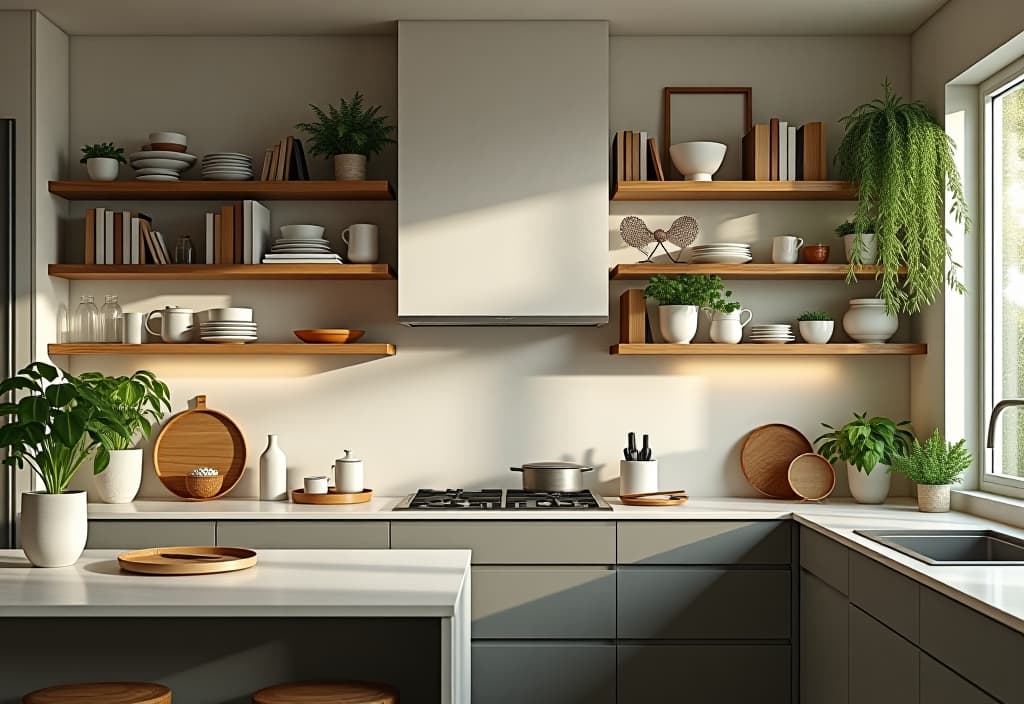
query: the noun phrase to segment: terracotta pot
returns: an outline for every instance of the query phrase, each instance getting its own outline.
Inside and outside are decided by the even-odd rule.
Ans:
[[[804,246],[802,250],[803,258],[804,262],[808,264],[822,264],[827,263],[829,256],[830,248],[828,245],[817,244]]]

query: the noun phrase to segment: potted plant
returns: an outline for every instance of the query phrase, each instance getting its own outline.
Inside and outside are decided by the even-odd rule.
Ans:
[[[966,441],[962,439],[956,443],[947,443],[939,430],[935,429],[930,437],[922,444],[915,438],[907,450],[893,457],[892,471],[903,475],[916,484],[919,512],[948,512],[950,504],[950,485],[958,482],[963,473],[971,464],[973,460],[971,453],[966,448]]]
[[[808,311],[801,314],[798,318],[798,326],[801,336],[805,342],[815,344],[825,344],[829,342],[834,332],[834,319],[829,313],[818,311]]]
[[[956,166],[952,140],[920,101],[906,102],[893,93],[890,83],[885,80],[883,97],[858,107],[842,119],[846,131],[837,151],[836,160],[840,177],[858,184],[858,206],[854,220],[854,234],[873,231],[877,244],[882,296],[888,313],[914,313],[933,301],[945,282],[954,290],[961,293],[965,290],[958,273],[960,265],[952,260],[944,217],[946,190],[952,195],[950,211],[956,222],[967,227],[969,219],[961,178]],[[847,280],[856,279],[852,263]],[[906,267],[906,276],[901,280],[900,270]]]
[[[888,495],[890,483],[889,467],[894,457],[907,451],[914,436],[905,428],[910,421],[896,422],[886,417],[875,417],[868,419],[866,413],[855,414],[853,420],[838,428],[822,423],[824,427],[830,431],[816,438],[817,451],[831,462],[842,460],[846,462],[848,479],[851,493],[856,501],[867,504],[881,504]]]
[[[311,154],[327,157],[333,157],[336,180],[364,180],[366,176],[366,163],[369,156],[379,154],[386,145],[396,141],[390,136],[396,127],[387,123],[387,117],[379,114],[382,106],[364,107],[364,96],[357,91],[350,102],[341,97],[339,108],[329,104],[326,112],[314,104],[309,105],[319,121],[299,123],[295,126],[309,134]]]
[[[855,222],[850,219],[836,226],[834,231],[843,241],[844,252],[847,263],[851,264],[851,268],[863,265],[875,265],[878,260],[878,247],[874,224],[870,221],[864,224],[859,231]]]
[[[168,387],[149,371],[138,371],[130,376],[110,377],[94,372],[82,374],[79,379],[90,386],[129,432],[128,437],[115,432],[97,431],[106,434],[103,445],[109,452],[109,463],[104,471],[96,473],[95,486],[100,499],[106,503],[129,503],[135,498],[141,485],[143,449],[133,447],[139,439],[149,437],[154,423],[159,421],[170,408],[170,397]]]
[[[726,301],[733,293],[725,290],[722,279],[717,276],[683,274],[674,277],[659,275],[652,276],[644,292],[646,297],[656,300],[659,305],[659,325],[663,339],[667,342],[686,345],[691,342],[696,332],[698,320],[698,311],[703,308],[713,312],[736,315],[741,305],[737,302]]]
[[[77,560],[85,546],[87,533],[86,493],[82,491],[67,491],[68,484],[84,461],[95,452],[94,471],[102,473],[109,461],[109,448],[105,444],[115,435],[130,436],[129,430],[109,411],[104,399],[85,382],[52,366],[37,362],[29,365],[12,377],[0,383],[0,397],[20,391],[23,395],[19,402],[0,403],[0,415],[12,416],[12,420],[0,429],[0,446],[9,450],[3,464],[20,468],[28,465],[42,481],[45,489],[41,492],[27,492],[22,495],[21,535],[24,552],[32,564],[41,567],[57,567],[71,565]]]
[[[115,181],[118,175],[119,165],[126,163],[123,148],[114,146],[112,142],[82,146],[81,150],[83,155],[79,162],[85,164],[90,179],[94,181]]]

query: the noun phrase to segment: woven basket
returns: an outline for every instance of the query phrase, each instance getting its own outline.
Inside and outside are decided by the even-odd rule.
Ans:
[[[217,495],[222,487],[224,480],[224,475],[208,476],[192,476],[190,475],[185,477],[185,485],[187,493],[194,498],[201,499],[208,499]]]
[[[950,508],[950,485],[926,485],[920,484],[917,488],[919,511],[933,513],[944,512],[948,512]]]

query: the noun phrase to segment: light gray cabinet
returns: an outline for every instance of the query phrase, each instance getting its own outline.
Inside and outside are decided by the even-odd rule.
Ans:
[[[212,521],[198,521],[188,520],[182,521],[120,520],[89,521],[87,547],[91,549],[140,549],[152,547],[186,546],[199,545],[216,545],[216,524]]]
[[[836,590],[829,584],[803,569],[800,576],[800,655],[799,672],[801,701],[810,704],[846,704],[849,700],[849,606],[847,596]]]
[[[850,557],[850,601],[875,618],[913,643],[917,643],[919,636],[919,583],[878,562],[858,553],[853,553]]]
[[[264,521],[218,521],[217,526],[217,544],[256,549],[386,549],[390,548],[389,525],[388,521],[296,521],[290,520]]]
[[[738,522],[733,521],[633,521],[618,523],[618,560],[619,564],[679,565],[789,565],[791,558],[791,528],[789,522],[771,521]]]
[[[926,654],[921,652],[920,659],[920,704],[998,704],[997,701],[951,670]]]
[[[396,521],[392,523],[391,545],[396,549],[471,549],[473,564],[509,565],[522,564],[614,564],[616,544],[615,540],[616,528],[613,521],[430,521]]]
[[[850,552],[846,547],[807,527],[800,526],[800,566],[835,590],[844,595],[849,595],[849,568]]]
[[[912,704],[919,701],[919,653],[917,647],[852,604],[848,607],[849,613],[849,704]]]
[[[578,643],[566,644],[546,642],[510,643],[475,641],[472,648],[472,664],[471,700],[475,704],[613,704],[616,700],[616,646],[611,643]],[[619,698],[619,702],[637,702],[641,701]]]

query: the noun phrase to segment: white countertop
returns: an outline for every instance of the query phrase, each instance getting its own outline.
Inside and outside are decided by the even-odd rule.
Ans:
[[[460,596],[468,582],[471,552],[464,550],[259,550],[257,566],[237,572],[189,576],[149,576],[121,572],[116,561],[117,550],[88,550],[74,567],[46,569],[31,567],[20,550],[0,550],[0,617],[369,617],[455,618]]]

